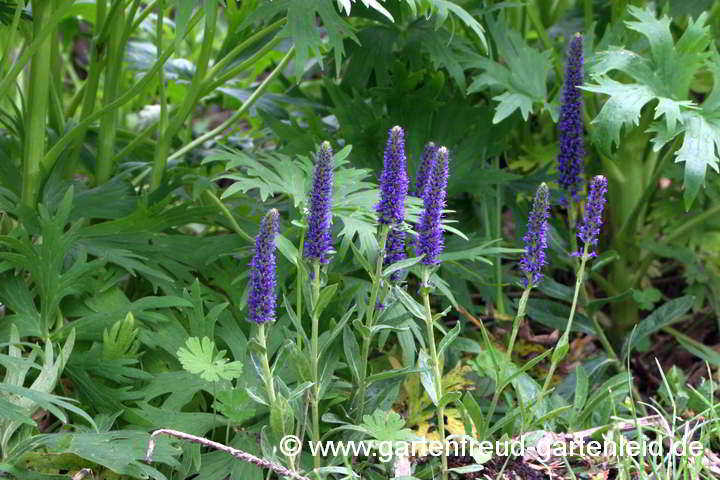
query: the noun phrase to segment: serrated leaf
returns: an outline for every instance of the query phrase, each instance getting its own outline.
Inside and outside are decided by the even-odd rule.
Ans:
[[[412,440],[416,438],[412,430],[405,428],[405,420],[397,413],[393,411],[386,411],[377,410],[370,415],[364,415],[361,426],[370,436],[379,441],[388,442],[408,440]]]
[[[474,57],[470,65],[482,69],[484,73],[476,77],[468,89],[468,94],[490,87],[500,87],[506,91],[493,98],[498,102],[493,119],[494,124],[500,122],[519,109],[524,119],[533,111],[533,104],[548,105],[546,79],[552,65],[550,61],[550,52],[540,52],[528,45],[520,34],[507,26],[503,20],[488,20],[488,26],[491,34],[497,45],[498,55],[501,59],[502,64],[483,57]]]
[[[690,208],[700,189],[704,184],[707,167],[712,168],[717,174],[718,170],[718,156],[716,152],[720,149],[720,118],[707,118],[698,112],[688,112],[685,116],[685,125],[683,142],[676,154],[675,163],[685,163],[684,180],[684,200],[686,211]]]
[[[179,349],[177,355],[184,369],[191,373],[198,374],[205,380],[211,382],[216,382],[222,379],[227,380],[232,380],[239,377],[242,373],[242,363],[238,361],[230,362],[223,357],[225,350],[215,352],[215,343],[207,337],[200,339],[196,337],[189,337],[186,342],[186,346]]]

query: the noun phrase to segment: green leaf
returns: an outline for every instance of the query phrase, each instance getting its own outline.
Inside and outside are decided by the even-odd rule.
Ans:
[[[409,312],[414,316],[419,319],[425,320],[425,312],[424,307],[415,300],[403,289],[396,286],[394,289],[394,291],[397,297]]]
[[[438,346],[437,354],[439,358],[442,354],[457,337],[460,333],[461,329],[461,323],[459,320],[454,327],[443,337]]]
[[[227,380],[232,380],[241,376],[242,372],[242,363],[238,361],[230,362],[223,357],[225,350],[215,352],[215,343],[207,337],[200,339],[196,337],[189,337],[186,342],[186,347],[182,347],[178,350],[177,355],[184,369],[191,373],[198,374],[205,380],[211,382],[216,382],[222,379]]]
[[[584,405],[587,399],[589,384],[589,379],[585,368],[580,364],[575,370],[576,376],[576,380],[574,402],[574,407],[578,412],[582,411]]]
[[[350,327],[346,326],[343,330],[343,345],[346,359],[354,379],[360,380],[360,362],[361,356],[360,347]]]
[[[282,394],[278,393],[276,396],[276,401],[271,405],[270,414],[270,423],[273,433],[279,437],[282,437],[291,433],[294,429],[294,418],[293,411],[287,399]]]
[[[686,296],[669,301],[655,311],[639,323],[628,337],[623,345],[621,359],[625,359],[634,347],[652,334],[675,322],[691,308],[695,300],[694,296]]]
[[[600,146],[603,152],[610,155],[613,144],[619,144],[622,127],[629,127],[638,125],[642,108],[657,96],[648,85],[634,84],[626,84],[618,82],[607,77],[598,77],[595,84],[582,87],[584,90],[609,95],[609,97],[598,114],[592,122],[595,127],[593,131],[593,141]]]
[[[340,17],[333,2],[325,0],[306,0],[299,2],[292,0],[276,0],[272,2],[267,2],[253,13],[245,24],[253,23],[259,19],[270,19],[282,11],[287,11],[287,23],[286,30],[295,45],[296,50],[295,71],[295,76],[299,80],[311,55],[320,53],[326,41],[334,52],[336,65],[340,65],[344,51],[344,44],[345,39],[357,40],[349,24]],[[325,32],[320,29],[317,22],[319,17]]]
[[[406,422],[397,412],[377,410],[370,415],[364,415],[362,424],[360,425],[370,436],[379,441],[383,442],[406,441],[413,440],[417,437],[410,429],[404,428]]]
[[[712,168],[717,174],[718,170],[718,156],[716,152],[720,149],[720,119],[706,116],[698,112],[689,112],[684,115],[685,123],[683,143],[676,153],[675,163],[685,163],[684,182],[685,191],[683,196],[686,210],[689,210],[701,187],[704,186],[707,167]],[[715,89],[720,89],[717,85]]]
[[[56,433],[36,436],[36,448],[41,446],[57,455],[66,453],[76,455],[90,462],[101,465],[118,475],[125,475],[136,478],[151,478],[157,480],[166,480],[165,476],[159,471],[145,463],[145,456],[150,435],[145,432],[130,430],[122,430],[113,432],[95,433]],[[176,468],[181,466],[174,457],[180,454],[180,450],[172,447],[168,438],[158,438],[156,448],[153,454],[153,461]]]
[[[671,20],[666,16],[656,18],[652,10],[629,6],[628,11],[635,20],[627,22],[627,27],[645,37],[650,47],[650,58],[622,48],[611,48],[597,54],[597,60],[591,69],[594,83],[581,87],[588,91],[610,95],[593,122],[593,141],[606,154],[610,154],[614,144],[619,144],[621,129],[638,125],[642,108],[656,100],[654,111],[654,121],[647,131],[656,133],[652,140],[656,151],[680,134],[684,134],[683,142],[676,154],[676,162],[685,163],[684,198],[686,209],[690,208],[704,182],[707,166],[718,172],[718,157],[715,150],[720,146],[720,121],[714,113],[720,93],[718,86],[717,54],[708,48],[713,40],[706,22],[708,14],[703,13],[694,21],[690,21],[681,37],[675,42],[670,28]],[[713,91],[702,106],[698,106],[691,96],[690,87],[695,77],[705,64],[716,79]],[[606,76],[613,71],[621,72],[633,79],[634,83],[622,83]]]
[[[382,273],[383,277],[387,277],[393,273],[410,267],[420,262],[424,256],[424,254],[420,256],[404,259],[400,261],[394,263],[387,267]]]
[[[525,121],[533,110],[533,105],[538,104],[545,106],[548,102],[546,82],[548,73],[552,67],[550,56],[551,52],[540,52],[529,46],[519,32],[509,28],[503,20],[493,20],[488,16],[488,29],[496,43],[500,63],[484,57],[475,56],[469,65],[482,69],[484,73],[476,77],[468,88],[467,93],[474,93],[489,87],[499,87],[505,91],[492,99],[499,102],[492,121],[494,125],[499,123],[519,109]]]
[[[418,357],[418,368],[423,370],[420,376],[421,382],[426,392],[434,405],[437,406],[438,402],[435,377],[431,359],[424,350],[421,350]]]
[[[711,348],[674,329],[674,328],[667,327],[662,330],[671,333],[681,346],[686,350],[712,365],[720,366],[720,354]]]
[[[319,318],[334,296],[338,288],[338,284],[329,285],[321,290],[317,303],[314,308],[313,315]]]

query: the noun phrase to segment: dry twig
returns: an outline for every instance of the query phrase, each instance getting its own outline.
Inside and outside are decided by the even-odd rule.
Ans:
[[[169,429],[160,429],[153,432],[150,437],[146,454],[146,460],[149,464],[152,460],[152,456],[156,442],[156,437],[160,435],[166,435],[202,445],[217,450],[225,452],[240,460],[254,464],[262,468],[266,468],[271,470],[279,475],[292,478],[295,480],[310,480],[309,478],[299,474],[283,466],[255,456],[251,454],[202,437],[197,436],[182,432]]]

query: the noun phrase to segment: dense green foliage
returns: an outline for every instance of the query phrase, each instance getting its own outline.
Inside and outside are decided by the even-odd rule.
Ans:
[[[166,427],[221,442],[313,478],[392,478],[396,460],[347,455],[313,456],[307,441],[440,439],[444,433],[498,441],[531,432],[531,445],[552,433],[573,432],[631,438],[683,439],[688,424],[706,449],[704,456],[555,458],[550,470],[561,478],[586,478],[612,470],[621,478],[716,478],[720,471],[715,385],[720,358],[720,181],[720,0],[686,0],[242,0],[17,0],[0,2],[0,469],[13,478],[47,480],[89,471],[101,478],[260,479],[268,471],[202,446],[160,436],[150,463],[145,458],[151,431]],[[427,141],[449,148],[450,166],[441,266],[429,268],[408,247],[409,259],[383,266],[388,229],[377,222],[378,185],[389,128],[403,126],[411,193]],[[584,199],[565,209],[557,182],[558,126],[568,44],[577,31],[584,36],[585,185],[596,174],[609,179],[608,200],[596,258],[578,252],[576,229],[588,207]],[[251,259],[261,219],[274,207],[281,217],[277,245],[277,320],[261,327],[247,322]],[[325,266],[303,259],[315,159],[325,141],[333,148],[332,261]],[[545,278],[528,289],[518,265],[534,194],[543,181],[550,187],[551,210]],[[538,459],[475,457],[411,462],[413,478],[475,478],[482,467],[493,478],[526,474]],[[408,195],[403,229],[413,236],[428,203]],[[300,436],[306,447],[296,456],[278,451],[281,437]]]

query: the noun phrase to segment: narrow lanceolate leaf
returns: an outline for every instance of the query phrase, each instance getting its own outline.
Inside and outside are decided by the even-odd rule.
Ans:
[[[718,169],[718,157],[715,150],[720,143],[720,118],[717,114],[720,89],[716,80],[714,90],[701,105],[696,103],[690,98],[690,85],[700,69],[707,67],[718,80],[717,54],[711,59],[710,45],[712,41],[705,13],[690,23],[682,36],[675,41],[670,28],[670,19],[665,16],[658,18],[649,10],[629,6],[629,13],[635,19],[626,23],[627,28],[644,36],[649,44],[649,52],[640,53],[620,48],[613,48],[599,53],[591,71],[594,81],[582,88],[588,91],[604,94],[609,97],[593,122],[592,137],[595,144],[606,154],[610,154],[613,146],[620,143],[622,130],[639,124],[642,109],[650,104],[654,109],[654,121],[648,131],[656,133],[652,141],[656,151],[678,136],[683,135],[681,146],[676,152],[676,162],[685,163],[685,206],[689,208],[703,185],[707,168]],[[633,80],[629,83],[623,83],[609,77],[614,72],[621,72]]]

